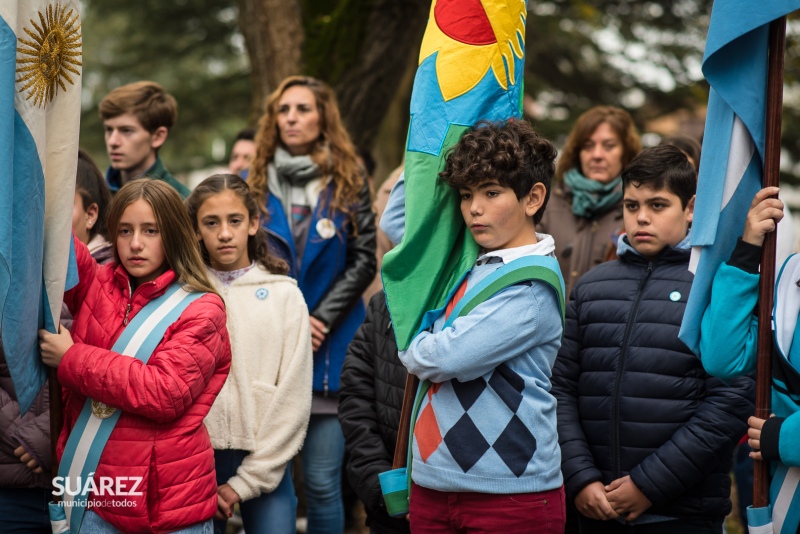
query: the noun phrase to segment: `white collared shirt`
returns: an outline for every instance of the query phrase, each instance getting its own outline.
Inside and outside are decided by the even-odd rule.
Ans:
[[[497,250],[483,254],[477,259],[476,264],[482,265],[488,262],[491,257],[499,257],[505,265],[514,260],[522,257],[531,255],[554,256],[555,247],[554,240],[550,234],[536,233],[537,243],[510,248]]]

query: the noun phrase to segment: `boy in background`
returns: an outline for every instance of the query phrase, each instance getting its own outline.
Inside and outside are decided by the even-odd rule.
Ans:
[[[688,270],[690,251],[687,234],[693,216],[696,172],[684,154],[671,145],[644,149],[622,172],[625,235],[619,239],[617,260],[600,265],[583,276],[574,288],[567,308],[565,334],[553,372],[553,391],[558,401],[558,431],[562,454],[562,469],[568,499],[574,499],[582,533],[719,533],[731,508],[729,474],[733,449],[747,429],[746,419],[753,410],[754,384],[750,378],[737,378],[728,385],[706,374],[700,362],[677,337],[694,276]]]
[[[184,200],[189,194],[190,190],[170,174],[159,157],[158,152],[165,141],[177,117],[177,104],[174,98],[164,90],[162,86],[152,81],[141,81],[116,88],[103,98],[99,105],[99,111],[104,126],[106,147],[111,163],[106,175],[106,181],[113,194],[129,181],[143,177],[164,181],[174,187]]]

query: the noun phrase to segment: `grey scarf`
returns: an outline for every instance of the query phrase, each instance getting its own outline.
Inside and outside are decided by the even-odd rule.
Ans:
[[[293,188],[303,188],[314,179],[320,177],[320,169],[313,161],[309,155],[293,156],[279,146],[274,154],[273,161],[267,168],[267,184],[269,192],[277,197],[281,202],[287,217],[291,221],[290,215],[292,192]]]

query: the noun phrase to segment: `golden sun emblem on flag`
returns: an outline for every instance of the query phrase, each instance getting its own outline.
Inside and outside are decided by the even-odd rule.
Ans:
[[[19,90],[20,94],[29,91],[26,100],[33,98],[33,105],[44,107],[58,94],[59,88],[65,92],[67,88],[65,81],[72,85],[76,84],[70,74],[80,77],[80,72],[76,67],[82,66],[81,58],[81,27],[78,14],[72,9],[57,3],[47,7],[46,14],[39,12],[40,25],[31,19],[30,23],[33,28],[25,27],[24,31],[31,39],[18,38],[20,45],[16,51],[23,56],[17,60],[18,67],[16,71],[20,76],[15,82],[23,85]]]
[[[462,95],[476,87],[490,69],[499,85],[505,90],[516,82],[521,73],[515,71],[514,56],[523,59],[526,15],[526,0],[435,0],[431,8],[429,23],[421,45],[420,62],[437,52],[436,71],[443,98],[447,101]]]

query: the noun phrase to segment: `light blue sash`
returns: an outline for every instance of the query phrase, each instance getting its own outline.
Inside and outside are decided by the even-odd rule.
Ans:
[[[466,315],[476,307],[507,287],[526,281],[534,280],[543,282],[552,288],[556,295],[563,328],[565,313],[565,286],[558,262],[554,257],[533,255],[516,259],[495,270],[469,289],[454,307],[442,326],[442,330],[451,326],[456,319]],[[379,479],[388,513],[394,517],[404,517],[408,512],[409,497],[412,480],[411,459],[415,425],[423,398],[431,386],[430,380],[423,380],[419,385],[416,393],[412,411],[408,445],[408,466],[380,473]],[[443,313],[444,307],[425,313],[420,331],[430,328],[438,317]],[[466,273],[454,286],[445,302],[450,301],[468,273]]]
[[[81,491],[72,496],[68,490],[64,492],[62,502],[57,505],[51,504],[51,519],[55,532],[67,532],[55,530],[58,519],[53,517],[52,508],[61,508],[69,528],[68,532],[75,534],[79,532],[89,494],[87,480],[93,477],[105,446],[120,416],[121,411],[91,399],[87,399],[75,426],[70,433],[59,468],[58,474],[66,489],[74,491],[80,486]],[[147,364],[153,352],[162,339],[168,327],[174,323],[191,303],[206,293],[188,292],[174,282],[164,294],[146,304],[123,331],[111,350],[125,356],[134,357]]]

